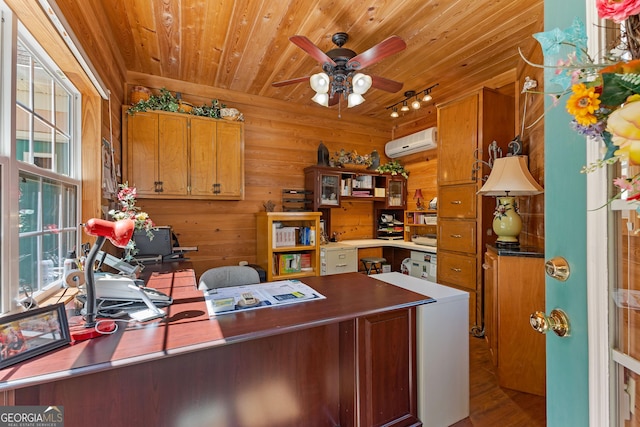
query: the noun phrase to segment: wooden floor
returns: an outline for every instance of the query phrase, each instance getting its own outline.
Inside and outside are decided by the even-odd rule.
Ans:
[[[451,427],[544,427],[546,423],[546,405],[544,397],[516,391],[499,387],[486,342],[483,338],[470,337],[470,416],[456,423]]]

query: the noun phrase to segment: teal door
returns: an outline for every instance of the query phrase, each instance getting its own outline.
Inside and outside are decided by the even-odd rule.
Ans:
[[[587,309],[587,286],[586,265],[587,255],[586,232],[586,176],[579,171],[586,163],[585,139],[569,128],[571,118],[565,110],[563,100],[555,109],[547,96],[545,124],[545,256],[547,260],[557,256],[565,258],[570,266],[570,278],[564,283],[550,277],[546,277],[546,314],[557,308],[567,313],[571,327],[569,336],[561,338],[550,332],[546,335],[547,391],[547,426],[552,427],[589,427],[589,389]],[[585,22],[585,0],[544,0],[545,32],[555,28],[569,28],[576,16]],[[554,72],[550,68],[545,74],[545,91],[553,91],[553,86],[549,81]]]

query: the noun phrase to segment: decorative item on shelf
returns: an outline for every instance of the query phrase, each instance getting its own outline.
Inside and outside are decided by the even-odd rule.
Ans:
[[[151,90],[146,87],[138,85],[139,86],[133,86],[130,93],[130,103],[135,104],[141,101],[147,101],[151,95]]]
[[[335,153],[335,157],[330,158],[329,163],[330,167],[361,167],[365,169],[372,165],[372,158],[370,154],[360,155],[355,151],[349,152],[342,149],[340,151]]]
[[[519,247],[518,239],[522,226],[522,221],[518,213],[514,196],[526,196],[539,194],[543,192],[543,188],[535,181],[528,170],[526,156],[507,156],[495,160],[494,166],[488,179],[478,193],[487,196],[497,196],[497,206],[494,214],[493,229],[497,236],[496,245],[503,247]]]
[[[380,156],[376,149],[371,152],[371,163],[369,167],[367,169],[371,170],[375,170],[379,167],[380,163]]]
[[[310,211],[313,209],[308,205],[313,202],[310,197],[314,192],[301,189],[282,189],[282,207],[284,212],[299,212]]]
[[[132,106],[127,110],[129,115],[133,115],[138,112],[153,111],[162,111],[175,112],[203,117],[215,118],[217,119],[222,118],[229,120],[244,121],[243,115],[236,108],[227,108],[225,104],[221,104],[217,99],[213,99],[210,105],[204,104],[196,107],[192,104],[181,99],[181,93],[173,94],[165,88],[161,88],[160,93],[156,95],[150,92],[149,96],[145,98],[139,98],[135,103],[132,96]]]
[[[416,200],[416,210],[424,210],[425,208],[423,203],[422,202],[422,201],[424,198],[422,194],[421,189],[416,189],[413,199]]]
[[[235,108],[221,108],[220,113],[220,117],[225,120],[234,121],[238,120],[240,116],[240,112]]]
[[[274,203],[270,200],[269,200],[262,204],[266,212],[273,212],[275,207],[275,203]]]
[[[408,179],[409,172],[396,160],[392,161],[380,166],[376,169],[377,172],[382,173],[390,172],[392,176],[393,175],[397,175],[399,174]]]
[[[317,165],[320,166],[329,166],[330,156],[328,148],[324,145],[322,141],[321,141],[318,147],[317,152]]]
[[[412,109],[416,110],[421,108],[423,102],[430,102],[433,98],[431,94],[432,89],[439,85],[438,83],[435,84],[417,92],[412,90],[406,91],[404,93],[404,99],[401,100],[385,108],[388,109],[393,109],[389,117],[395,118],[399,117],[397,105],[402,104],[400,111],[405,112],[409,111]],[[411,101],[411,109],[409,106],[409,101]]]
[[[193,109],[193,105],[185,101],[179,100],[178,105],[178,112],[179,112],[190,114]]]

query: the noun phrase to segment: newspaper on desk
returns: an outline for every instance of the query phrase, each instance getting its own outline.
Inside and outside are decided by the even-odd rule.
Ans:
[[[205,300],[210,317],[219,315],[257,309],[305,302],[313,300],[325,299],[327,298],[307,285],[297,280],[286,280],[280,281],[249,285],[212,289],[204,292]],[[258,301],[257,305],[249,307],[245,307],[240,304],[242,300],[242,293],[250,292]]]

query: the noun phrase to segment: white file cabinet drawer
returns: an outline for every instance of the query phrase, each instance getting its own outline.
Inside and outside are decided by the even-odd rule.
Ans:
[[[351,272],[357,272],[358,267],[357,252],[357,248],[338,244],[321,245],[320,255],[321,269],[321,275],[327,275]]]

